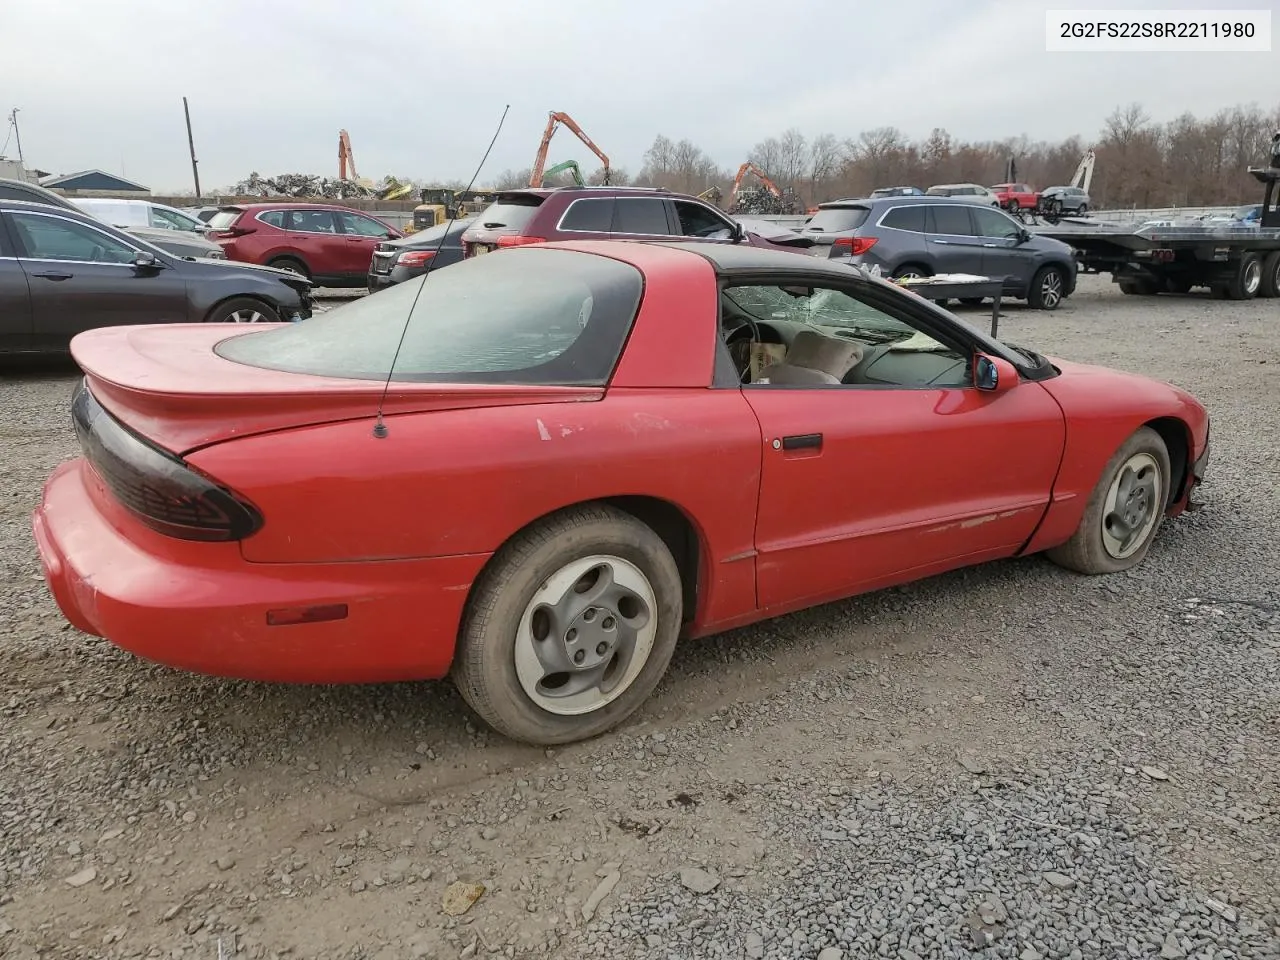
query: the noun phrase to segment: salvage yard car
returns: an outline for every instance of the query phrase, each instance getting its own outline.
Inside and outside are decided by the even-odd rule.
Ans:
[[[274,322],[308,318],[312,307],[309,282],[288,273],[219,260],[192,260],[172,255],[127,232],[107,226],[87,214],[36,203],[0,200],[0,354],[65,353],[73,336],[94,327],[173,322]]]
[[[210,237],[221,245],[228,259],[286,270],[327,287],[365,287],[374,250],[382,241],[400,239],[401,233],[373,217],[355,210],[335,205],[300,202],[264,202],[223,206],[208,222]]]
[[[1129,570],[1146,556],[1164,519],[1182,513],[1206,470],[1210,429],[1205,407],[1182,389],[1136,375],[1055,360],[992,339],[918,296],[845,264],[740,245],[579,241],[525,247],[471,259],[296,324],[254,329],[160,326],[95,330],[75,338],[72,352],[86,375],[71,404],[82,456],[55,469],[32,521],[48,587],[71,624],[149,659],[196,672],[269,681],[368,682],[451,676],[468,704],[497,731],[532,744],[557,744],[597,735],[632,715],[664,675],[676,642],[983,561],[1044,552],[1063,567],[1093,575]]]
[[[621,239],[633,241],[669,241],[677,238],[711,244],[741,244],[804,253],[809,242],[793,232],[769,223],[764,234],[759,232],[762,221],[738,221],[699,198],[670,192],[661,188],[600,186],[531,188],[501,192],[462,235],[465,258],[469,258],[499,249],[564,240]],[[779,242],[778,233],[787,234]]]
[[[812,255],[875,268],[898,280],[950,273],[969,274],[1003,279],[1003,296],[1025,298],[1034,309],[1055,310],[1075,289],[1078,267],[1072,247],[1061,240],[1035,235],[1006,213],[957,199],[928,196],[841,200],[820,204],[817,212],[803,227],[800,234],[813,238]]]

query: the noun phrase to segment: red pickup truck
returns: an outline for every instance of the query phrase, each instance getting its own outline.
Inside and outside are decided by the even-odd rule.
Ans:
[[[990,190],[996,194],[1001,207],[1012,212],[1022,209],[1034,210],[1037,206],[1039,201],[1039,193],[1030,186],[1024,183],[1005,183],[991,186]]]

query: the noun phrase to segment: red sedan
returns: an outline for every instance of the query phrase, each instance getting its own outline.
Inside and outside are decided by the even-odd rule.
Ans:
[[[452,676],[473,710],[500,732],[531,743],[556,744],[591,736],[617,725],[646,699],[666,669],[678,637],[694,637],[986,560],[1039,552],[1083,574],[1115,573],[1140,563],[1164,519],[1184,511],[1208,461],[1209,425],[1203,405],[1181,389],[1139,376],[1057,361],[993,340],[918,296],[844,265],[751,247],[587,241],[525,247],[471,259],[299,323],[234,330],[212,325],[115,327],[79,334],[71,349],[87,375],[72,404],[83,457],[57,468],[33,522],[50,589],[70,623],[144,657],[196,672],[272,681],[357,682]]]

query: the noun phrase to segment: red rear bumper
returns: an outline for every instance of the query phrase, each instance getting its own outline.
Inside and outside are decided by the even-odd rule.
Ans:
[[[468,588],[488,557],[483,555],[369,563],[273,564],[246,562],[235,544],[194,543],[163,537],[135,522],[124,510],[99,509],[101,493],[92,470],[83,459],[61,465],[47,481],[41,505],[33,515],[33,529],[49,588],[66,619],[80,631],[102,637],[144,658],[199,673],[256,680],[325,683],[375,682],[442,677],[448,672]],[[324,622],[268,626],[267,611],[346,603],[348,612],[344,619]]]

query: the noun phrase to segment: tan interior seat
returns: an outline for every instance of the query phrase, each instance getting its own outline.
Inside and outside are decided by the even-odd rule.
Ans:
[[[813,330],[802,330],[796,336],[783,361],[771,364],[762,370],[758,382],[799,385],[820,384],[840,384],[847,373],[860,362],[865,353],[865,347],[859,343],[825,335]]]

